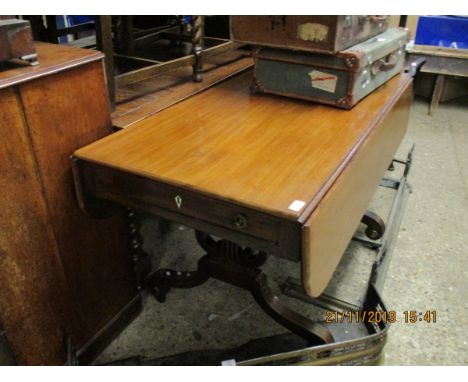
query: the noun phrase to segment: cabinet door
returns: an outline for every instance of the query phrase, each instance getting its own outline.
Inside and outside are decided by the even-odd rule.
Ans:
[[[18,96],[12,87],[0,91],[0,191],[0,317],[8,339],[18,363],[31,365],[46,364],[57,364],[65,361],[64,335],[66,330],[61,324],[73,325],[73,315],[67,306],[66,290],[54,237],[49,221],[47,206],[43,197],[43,190],[28,135]]]
[[[79,348],[87,342],[127,304],[137,293],[133,277],[127,232],[122,216],[118,216],[107,219],[94,219],[87,216],[79,209],[76,200],[70,163],[70,156],[75,150],[107,135],[112,132],[110,114],[103,70],[101,61],[95,61],[19,85],[33,150],[37,159],[38,169],[43,185],[43,191],[51,217],[52,226],[58,245],[61,260],[73,302],[77,306],[80,330],[72,333],[75,347]]]

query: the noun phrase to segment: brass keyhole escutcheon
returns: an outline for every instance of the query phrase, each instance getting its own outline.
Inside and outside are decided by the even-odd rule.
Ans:
[[[182,200],[181,196],[180,195],[176,195],[174,199],[178,208],[181,208]]]
[[[245,215],[241,214],[236,214],[233,220],[233,226],[238,229],[245,229],[247,226],[247,218]]]

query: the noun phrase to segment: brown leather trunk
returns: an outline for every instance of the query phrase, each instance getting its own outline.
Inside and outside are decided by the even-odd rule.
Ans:
[[[236,41],[257,45],[308,51],[320,51],[335,52],[340,51],[366,40],[386,30],[389,24],[389,16],[348,15],[332,16],[310,16],[303,15],[299,16],[231,16],[231,38]]]

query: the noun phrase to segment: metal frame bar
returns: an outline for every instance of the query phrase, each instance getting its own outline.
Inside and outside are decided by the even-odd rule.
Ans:
[[[387,221],[387,228],[381,240],[382,244],[379,249],[371,272],[370,282],[374,284],[378,291],[382,292],[389,265],[403,216],[404,209],[408,197],[411,192],[411,188],[408,183],[407,177],[411,168],[414,149],[414,144],[408,153],[406,161],[395,160],[392,162],[404,165],[404,174],[399,180],[391,179],[384,179],[380,186],[396,189],[396,192]]]

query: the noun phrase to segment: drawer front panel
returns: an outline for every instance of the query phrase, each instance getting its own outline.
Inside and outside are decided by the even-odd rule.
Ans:
[[[125,205],[125,200],[132,201],[137,201],[173,212],[180,215],[198,219],[211,224],[277,244],[280,240],[283,220],[257,211],[223,201],[188,190],[110,168],[88,163],[83,161],[80,165],[87,192],[99,198],[120,202]]]

